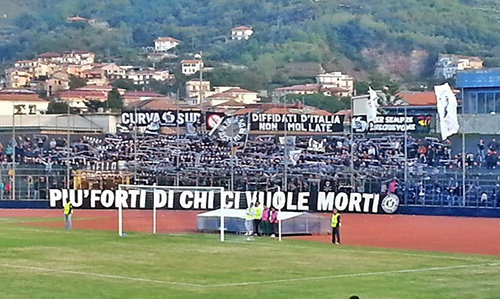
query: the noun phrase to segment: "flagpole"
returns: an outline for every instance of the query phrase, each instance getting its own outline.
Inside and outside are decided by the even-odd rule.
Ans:
[[[180,177],[180,161],[179,163],[180,156],[179,134],[180,135],[179,129],[180,131],[179,124],[179,89],[177,89],[176,102],[176,114],[177,112],[176,119],[176,147],[177,151],[176,160],[176,186],[180,186],[180,181],[179,183]],[[200,117],[200,130],[201,128],[201,115]]]
[[[408,139],[407,132],[407,106],[405,106],[404,109],[405,124],[404,137],[404,189],[404,200],[406,204],[407,198],[407,191],[408,185],[407,181],[408,177],[408,162],[407,143],[407,137]]]
[[[137,123],[137,107],[138,101],[135,101],[134,104],[134,148],[133,147],[134,153],[134,184],[137,184],[137,128],[138,130]]]
[[[284,128],[284,163],[285,161],[284,175],[283,192],[287,192],[287,174],[288,170],[287,145],[287,115],[286,100],[286,96],[285,94],[284,101],[284,111],[285,115]]]
[[[462,202],[463,200],[462,204],[465,208],[466,202],[466,185],[465,181],[466,179],[466,175],[465,160],[466,162],[465,155],[465,132],[463,124],[464,122],[464,93],[462,88],[462,107],[461,111],[462,117],[462,129],[461,127],[462,135],[462,190]]]
[[[16,184],[16,161],[15,163],[16,157],[16,148],[15,143],[16,145],[15,130],[16,126],[15,121],[15,99],[13,102],[13,111],[12,120],[13,122],[12,131],[12,179],[11,188],[12,200],[15,200]]]
[[[353,124],[354,115],[353,106],[353,99],[351,96],[350,105],[351,112],[350,129],[350,164],[351,184],[351,191],[354,192],[354,150],[353,145],[354,147]]]
[[[231,173],[230,180],[231,178],[230,185],[230,190],[233,191],[234,191],[234,152],[234,148],[233,137],[230,137],[230,163]],[[232,112],[231,115],[231,117],[234,125],[234,116]]]

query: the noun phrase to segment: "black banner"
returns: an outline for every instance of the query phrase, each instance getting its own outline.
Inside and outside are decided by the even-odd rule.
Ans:
[[[243,142],[247,136],[248,132],[247,116],[235,116],[233,117],[226,117],[217,123],[216,127],[213,128],[209,134],[211,136],[216,136],[220,140],[224,142]]]
[[[128,111],[122,112],[121,117],[121,124],[125,126],[129,127],[137,125],[139,127],[147,127],[151,125],[156,124],[162,127],[175,127],[178,125],[182,127],[186,125],[186,123],[191,123],[196,125],[200,125],[201,111],[185,111],[167,110],[165,111]]]
[[[300,114],[266,114],[252,113],[250,119],[251,123],[249,128],[253,131],[285,131],[285,124],[287,131],[292,132],[329,133],[343,132],[344,115],[322,115]]]
[[[396,213],[399,206],[399,198],[392,193],[382,198],[379,194],[369,193],[320,191],[316,192],[279,192],[251,191],[234,192],[228,191],[217,192],[213,191],[187,190],[147,190],[81,190],[49,189],[50,208],[60,208],[69,199],[75,208],[94,209],[115,209],[121,206],[125,208],[140,209],[152,209],[154,204],[157,209],[188,210],[211,210],[220,208],[221,198],[225,204],[224,209],[246,209],[251,202],[260,202],[269,207],[274,207],[279,210],[286,211],[301,211],[330,212],[335,208],[342,212],[367,213]]]
[[[378,116],[372,121],[368,123],[366,116],[357,116],[353,117],[353,127],[354,133],[401,133],[406,131],[410,133],[429,133],[432,119],[431,115],[410,116],[392,115],[384,115],[382,116]]]
[[[224,118],[225,114],[224,113],[214,112],[206,112],[205,114],[205,118],[206,128],[210,130],[217,126]]]

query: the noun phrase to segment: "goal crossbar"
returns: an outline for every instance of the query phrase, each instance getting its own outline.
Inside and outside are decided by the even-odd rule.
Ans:
[[[208,191],[220,193],[224,191],[224,187],[210,187],[188,186],[174,186],[138,185],[120,184],[117,189],[123,190],[123,189],[146,190],[149,192],[154,192],[158,190],[162,190],[167,191],[172,190],[177,192],[184,191]],[[223,196],[220,196],[220,208],[221,212],[220,219],[220,239],[223,243],[225,239],[225,227],[224,210],[225,202],[223,202]],[[118,205],[118,232],[119,236],[123,236],[123,209],[122,205]],[[153,234],[156,234],[157,226],[157,209],[155,200],[153,200]]]

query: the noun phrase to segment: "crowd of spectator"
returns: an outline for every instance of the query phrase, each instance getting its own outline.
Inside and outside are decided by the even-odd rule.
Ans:
[[[99,137],[90,136],[72,137],[70,145],[65,137],[44,135],[16,136],[15,141],[9,140],[0,145],[0,162],[11,163],[13,150],[18,167],[41,167],[45,174],[58,169],[65,169],[69,163],[72,169],[94,169],[95,165],[106,164],[135,173],[134,177],[139,184],[188,185],[220,185],[230,188],[244,190],[268,189],[282,184],[285,171],[287,172],[287,189],[292,190],[310,190],[323,188],[333,190],[349,187],[351,178],[366,181],[373,179],[382,180],[401,175],[404,171],[413,176],[451,172],[462,169],[463,160],[460,152],[453,151],[450,141],[443,141],[432,137],[420,138],[408,136],[406,150],[403,136],[357,137],[351,140],[349,136],[330,136],[322,138],[302,137],[291,137],[285,140],[276,136],[252,136],[244,143],[229,145],[209,136],[190,137],[166,135],[155,136],[122,134]],[[476,152],[470,151],[465,156],[465,167],[491,170],[499,168],[499,155],[500,143],[494,139],[487,142],[479,141]],[[66,184],[65,180],[51,183],[41,177],[33,179],[32,185]],[[443,194],[452,187],[446,186],[432,188],[425,186],[425,193],[435,189],[434,194]],[[358,184],[357,191],[379,191],[382,187],[378,186],[371,188],[369,184]],[[417,183],[407,188],[406,194],[421,194]],[[11,187],[9,181],[4,179],[2,183],[5,195]],[[231,187],[229,177],[235,177]],[[162,177],[167,181],[159,181]],[[417,195],[412,197],[419,200]]]

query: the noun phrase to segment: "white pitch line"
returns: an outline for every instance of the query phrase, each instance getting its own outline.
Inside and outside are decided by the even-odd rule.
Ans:
[[[460,265],[456,266],[436,267],[422,268],[416,269],[396,270],[388,271],[370,272],[349,274],[345,274],[326,276],[306,277],[265,281],[244,282],[238,283],[219,284],[208,286],[206,286],[211,288],[224,287],[232,287],[254,285],[268,284],[283,283],[303,281],[310,281],[340,278],[364,277],[369,276],[378,276],[394,274],[399,274],[412,273],[433,271],[437,271],[453,269],[457,269],[477,267],[486,266],[496,266],[500,265],[500,263],[490,263],[488,264]]]
[[[193,287],[206,287],[203,285],[191,283],[176,282],[172,281],[158,280],[145,278],[124,276],[118,275],[105,274],[89,272],[78,271],[68,270],[54,269],[42,267],[24,266],[20,265],[4,264],[0,264],[0,266],[12,268],[24,269],[31,270],[48,272],[70,274],[81,275],[86,276],[106,278],[126,280],[144,282],[162,284],[166,284],[182,286]]]
[[[346,252],[362,254],[362,253],[379,254],[391,255],[416,257],[429,258],[443,259],[464,261],[483,262],[495,262],[495,260],[482,259],[453,256],[440,255],[420,254],[410,253],[396,252],[397,249],[387,248],[388,251],[374,250],[357,250],[353,248],[342,248],[336,247],[332,250],[338,251],[342,251]],[[254,242],[245,242],[225,241],[231,243],[244,243],[253,245],[275,247],[285,247],[303,249],[311,249],[311,247],[302,246],[286,244],[286,245],[282,243],[278,244],[274,244]]]
[[[380,254],[400,256],[420,257],[425,258],[431,258],[466,261],[481,262],[486,262],[484,263],[495,261],[493,260],[471,258],[455,256],[418,254],[412,253],[406,253],[391,251],[396,249],[388,249],[388,251],[368,250],[362,250],[339,248],[338,247],[333,250],[342,251],[356,253],[365,253]],[[26,228],[8,227],[0,226],[0,230],[26,231],[27,232],[36,232],[53,234],[54,233],[64,234],[68,234],[69,232],[62,230],[58,230],[51,227],[47,227],[47,229],[36,229]],[[226,240],[227,243],[240,244],[245,244],[262,246],[277,247],[277,248],[282,247],[294,248],[303,249],[309,249],[311,247],[279,243],[281,244],[273,244],[257,242],[243,242]],[[91,231],[86,231],[78,230],[78,233],[89,234],[95,234]],[[189,235],[180,235],[170,234],[167,236],[183,237]],[[122,243],[122,245],[133,245],[128,243]]]
[[[349,274],[332,275],[328,276],[304,277],[275,280],[234,283],[207,285],[160,280],[107,274],[78,271],[54,269],[49,268],[28,266],[5,264],[0,264],[0,266],[14,268],[31,270],[48,272],[70,274],[81,275],[85,276],[107,278],[161,284],[167,284],[181,286],[203,288],[217,288],[234,287],[254,285],[285,283],[303,281],[312,281],[329,279],[374,276],[380,276],[394,274],[399,274],[425,272],[467,268],[487,266],[498,266],[500,263],[489,263],[487,264],[480,264],[437,267],[419,268],[415,269],[397,270],[373,272],[369,272]]]

